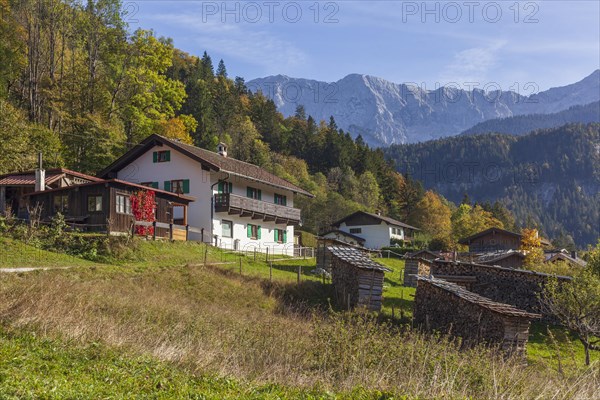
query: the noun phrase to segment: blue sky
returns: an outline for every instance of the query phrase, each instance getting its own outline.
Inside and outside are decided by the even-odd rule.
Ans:
[[[176,47],[199,56],[206,49],[215,63],[224,58],[230,76],[243,76],[246,80],[277,74],[334,82],[352,72],[373,75],[398,83],[413,82],[430,89],[451,82],[464,86],[512,89],[528,95],[532,90],[523,89],[528,82],[533,82],[540,90],[572,83],[600,68],[600,1],[458,1],[454,2],[390,1],[241,1],[144,1],[128,2],[124,0],[124,5],[132,13],[128,16],[130,28],[152,29],[159,35],[173,38]]]

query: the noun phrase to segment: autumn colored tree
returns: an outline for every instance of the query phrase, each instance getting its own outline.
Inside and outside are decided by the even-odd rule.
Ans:
[[[456,241],[492,227],[503,228],[503,223],[494,217],[491,212],[485,211],[480,205],[471,206],[467,204],[461,204],[454,212],[451,219],[452,223],[452,230],[453,236]]]
[[[422,230],[433,238],[442,239],[449,238],[452,232],[451,217],[451,209],[442,199],[439,195],[431,191],[427,191],[421,200],[417,203],[416,208],[410,221],[414,225]]]
[[[525,251],[524,267],[528,269],[534,269],[536,265],[541,264],[544,260],[544,253],[541,246],[541,239],[539,236],[538,230],[534,228],[531,229],[525,228],[521,232],[522,236],[520,250]]]

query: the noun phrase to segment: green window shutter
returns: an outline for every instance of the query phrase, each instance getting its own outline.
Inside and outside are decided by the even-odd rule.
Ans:
[[[287,230],[284,230],[283,233],[283,243],[287,243]]]
[[[261,227],[262,226],[258,225],[257,230],[257,239],[261,239]]]
[[[153,152],[153,163],[157,163],[158,159],[158,152],[154,151],[156,152]]]
[[[158,189],[159,187],[159,182],[152,182],[152,188]]]
[[[252,189],[251,187],[247,187],[247,197],[251,198],[252,196]]]
[[[183,182],[183,192],[184,194],[188,194],[190,189],[189,186],[189,179],[184,179]]]
[[[224,183],[223,181],[219,181],[218,184],[218,193],[222,193],[224,192],[223,188],[224,190]]]
[[[229,182],[229,193],[232,193],[232,182]]]
[[[166,161],[170,161],[170,151],[166,151]]]
[[[274,241],[277,242],[278,240],[278,229],[275,229],[274,232]]]
[[[287,198],[286,196],[282,196],[283,200],[283,205],[286,206],[287,206]]]
[[[252,226],[253,225],[249,224],[247,226],[247,237],[250,238],[252,237]]]
[[[258,200],[261,200],[261,191],[262,190],[258,189]]]
[[[171,191],[171,182],[169,181],[164,181],[164,190],[167,191]]]

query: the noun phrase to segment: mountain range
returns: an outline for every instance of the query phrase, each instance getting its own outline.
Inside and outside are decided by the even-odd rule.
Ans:
[[[520,94],[514,91],[486,91],[477,88],[468,90],[447,86],[432,91],[410,84],[399,84],[368,75],[351,74],[333,83],[277,75],[251,80],[246,84],[252,92],[260,91],[274,101],[279,111],[286,116],[294,115],[298,105],[304,106],[306,114],[318,120],[328,121],[332,115],[338,126],[355,137],[361,135],[369,145],[379,147],[397,144],[421,142],[459,134],[484,121],[530,114],[552,114],[580,105],[586,105],[600,100],[600,69],[576,83],[527,95]],[[530,92],[535,89],[535,84],[521,84],[522,89]]]

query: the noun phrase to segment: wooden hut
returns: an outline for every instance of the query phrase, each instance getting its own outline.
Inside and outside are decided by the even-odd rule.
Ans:
[[[365,307],[369,310],[374,311],[380,311],[383,298],[383,289],[384,273],[391,270],[374,261],[365,253],[356,248],[345,246],[331,246],[327,248],[331,255],[331,266],[332,282],[338,305],[351,309],[357,307]]]
[[[31,193],[27,195],[29,206],[40,206],[41,210],[40,220],[48,221],[58,213],[64,215],[67,222],[83,230],[105,232],[114,234],[131,232],[134,217],[130,199],[131,195],[141,190],[152,190],[155,194],[155,218],[161,227],[157,229],[157,236],[169,237],[169,229],[164,227],[165,224],[174,224],[182,226],[184,240],[187,221],[187,205],[195,199],[187,196],[115,179],[110,180],[102,180]],[[184,207],[183,220],[173,219],[173,207]]]
[[[414,323],[428,330],[451,334],[462,338],[464,346],[472,346],[480,343],[497,344],[508,353],[524,354],[529,334],[530,320],[542,318],[540,314],[531,313],[506,304],[495,302],[487,298],[471,292],[456,284],[439,279],[419,276],[414,305]]]

